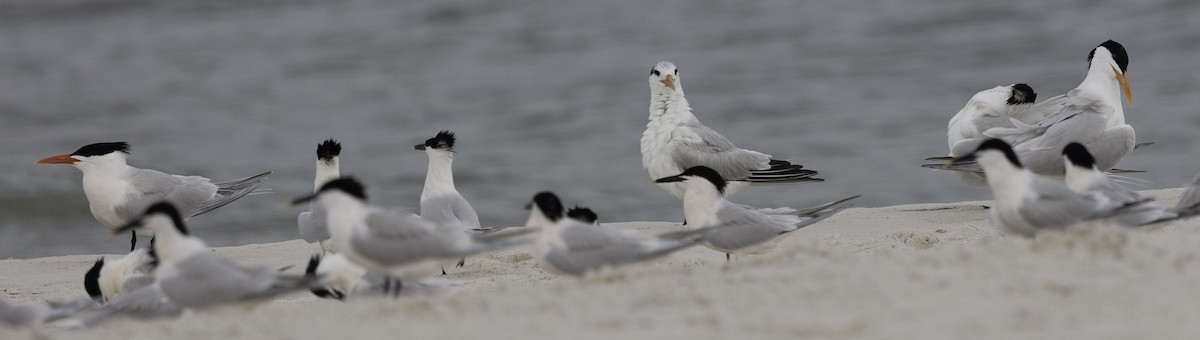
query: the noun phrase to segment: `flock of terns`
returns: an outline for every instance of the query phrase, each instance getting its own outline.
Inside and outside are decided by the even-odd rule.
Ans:
[[[699,122],[685,99],[677,67],[669,62],[656,63],[649,77],[651,98],[649,122],[641,140],[642,163],[657,185],[683,201],[685,222],[681,231],[652,235],[600,225],[596,213],[585,207],[568,208],[554,192],[537,192],[527,207],[530,216],[522,228],[485,227],[468,201],[455,188],[452,171],[456,136],[445,130],[413,147],[428,155],[428,167],[418,214],[369,205],[364,183],[340,173],[341,144],[331,139],[318,144],[314,193],[289,201],[309,206],[297,219],[300,238],[320,246],[321,254],[311,257],[303,275],[286,274],[283,267],[238,264],[211,251],[203,241],[189,234],[186,220],[255,193],[270,173],[219,183],[200,176],[182,176],[128,166],[128,143],[92,143],[71,153],[45,158],[37,163],[72,165],[83,172],[83,187],[93,216],[115,233],[131,232],[131,253],[116,261],[99,260],[83,277],[88,297],[75,300],[16,302],[0,299],[0,322],[18,327],[43,325],[85,329],[116,316],[143,318],[177,317],[187,310],[203,310],[221,306],[252,306],[280,295],[305,290],[326,298],[344,299],[359,295],[396,296],[405,292],[452,287],[461,283],[428,279],[481,254],[524,246],[545,271],[574,276],[662,257],[699,244],[731,256],[766,252],[791,232],[821,221],[849,207],[855,195],[807,208],[756,208],[732,203],[725,198],[749,186],[820,182],[817,172],[761,152],[743,149]],[[1006,233],[1026,236],[1094,221],[1130,226],[1162,224],[1200,214],[1200,176],[1185,192],[1175,207],[1164,207],[1118,184],[1113,165],[1137,146],[1132,128],[1124,122],[1121,94],[1133,102],[1126,74],[1129,58],[1123,46],[1110,40],[1090,51],[1086,80],[1069,93],[1037,103],[1034,89],[1022,83],[978,92],[948,124],[949,157],[935,157],[926,167],[954,170],[969,184],[990,186],[996,199],[990,210],[993,223]],[[137,248],[138,233],[154,235],[149,248]]]

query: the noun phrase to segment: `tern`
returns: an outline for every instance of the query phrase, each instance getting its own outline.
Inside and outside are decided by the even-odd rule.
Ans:
[[[699,228],[718,228],[708,235],[703,245],[725,253],[728,261],[734,254],[761,254],[774,248],[777,243],[790,233],[823,220],[851,206],[843,203],[861,197],[857,195],[805,209],[779,208],[757,209],[750,207],[731,203],[724,198],[724,192],[729,184],[716,170],[703,166],[696,166],[688,169],[679,174],[658,179],[657,183],[682,183],[688,187],[684,200],[685,218]]]
[[[674,64],[664,61],[654,66],[649,77],[651,96],[649,121],[641,139],[642,163],[653,179],[674,175],[694,166],[707,166],[716,170],[725,178],[732,180],[727,191],[731,194],[749,185],[768,185],[824,181],[815,177],[817,172],[785,160],[774,159],[771,155],[739,148],[723,136],[701,123],[692,112],[681,86],[678,70]],[[680,199],[684,198],[685,186],[675,183],[658,183],[660,187]]]
[[[423,292],[429,292],[461,286],[461,281],[437,280],[405,281],[398,285],[377,273],[367,271],[366,269],[351,262],[341,253],[322,255],[318,254],[311,257],[306,268],[306,275],[317,276],[321,277],[322,286],[309,289],[317,297],[335,299],[343,301],[357,296],[390,297],[399,296],[402,291],[405,295]]]
[[[666,234],[655,236],[643,236],[632,231],[614,228],[604,228],[586,221],[565,217],[563,205],[557,196],[550,192],[542,192],[535,195],[531,203],[526,207],[531,211],[526,226],[542,229],[534,244],[532,254],[539,262],[543,269],[553,273],[580,276],[600,269],[625,265],[655,259],[698,244],[703,241],[711,229]]]
[[[100,303],[108,301],[121,294],[141,288],[154,282],[152,271],[155,261],[146,248],[134,250],[119,260],[106,263],[105,259],[101,258],[94,262],[93,267],[86,272],[84,279],[85,290],[91,298]]]
[[[276,296],[304,289],[315,284],[316,278],[282,274],[279,268],[268,266],[247,266],[235,263],[211,251],[203,241],[190,235],[183,221],[181,213],[171,203],[163,201],[151,205],[141,217],[113,231],[118,233],[138,228],[150,229],[156,236],[154,248],[158,261],[158,266],[154,272],[156,281],[164,296],[182,308],[193,309],[206,309],[225,304],[237,304],[250,306]]]
[[[100,304],[81,310],[60,322],[71,327],[85,328],[90,327],[115,316],[126,316],[141,319],[176,317],[182,315],[184,309],[174,303],[164,295],[153,274],[154,259],[152,254],[143,249],[137,249],[118,261],[106,264],[103,258],[97,260],[95,264],[84,276],[84,286],[90,297]]]
[[[428,167],[423,189],[420,198],[420,217],[428,221],[443,226],[457,225],[476,231],[481,230],[481,225],[477,213],[464,197],[455,189],[452,167],[454,159],[454,148],[456,141],[456,135],[452,132],[444,130],[439,132],[432,138],[427,139],[424,143],[413,146],[413,150],[423,150],[428,157]],[[456,267],[462,267],[465,263],[465,257],[456,262]],[[446,274],[443,267],[442,272]]]
[[[386,275],[391,279],[408,280],[429,276],[439,269],[441,263],[480,253],[496,251],[523,244],[523,240],[512,238],[521,234],[497,236],[468,234],[462,225],[440,226],[415,215],[391,211],[367,205],[365,190],[362,184],[353,178],[343,177],[326,183],[314,194],[294,199],[292,205],[315,200],[326,210],[332,242],[352,262],[369,270]]]
[[[1013,119],[1014,128],[993,128],[984,132],[985,138],[998,138],[1010,144],[1022,164],[1034,173],[1060,178],[1066,175],[1061,156],[1061,149],[1071,142],[1078,142],[1087,147],[1096,158],[1096,167],[1103,171],[1109,171],[1126,154],[1137,147],[1134,129],[1126,124],[1121,101],[1122,93],[1132,106],[1133,99],[1127,75],[1129,58],[1124,46],[1110,39],[1095,48],[1088,54],[1088,73],[1079,86],[1067,93],[1064,104],[1058,112],[1033,125],[1025,124]],[[947,169],[959,171],[981,172],[979,164],[961,161]],[[943,165],[926,163],[925,167],[936,168]],[[942,160],[945,158],[932,158],[929,160]]]
[[[330,234],[326,225],[326,218],[324,209],[316,204],[309,204],[309,211],[300,213],[297,218],[299,232],[303,240],[310,243],[318,243],[324,252],[333,253],[337,251],[330,241]],[[337,140],[328,139],[318,145],[317,150],[316,172],[314,182],[314,192],[327,182],[340,177],[340,167],[339,158],[342,146]]]
[[[1138,193],[1119,184],[1096,167],[1094,158],[1084,145],[1073,142],[1064,147],[1063,154],[1066,171],[1065,182],[1071,190],[1088,197],[1104,205],[1127,205],[1136,204],[1147,200]],[[1145,202],[1142,206],[1146,210],[1112,217],[1121,225],[1137,226],[1168,222],[1192,217],[1199,213],[1200,197],[1189,195],[1189,191],[1185,191],[1174,208],[1168,208],[1153,202]],[[1188,190],[1194,191],[1198,182],[1194,179]]]
[[[1135,213],[1149,209],[1146,204],[1149,200],[1124,201],[1100,200],[1093,196],[1081,195],[1073,191],[1064,183],[1039,175],[1024,167],[1012,147],[1002,140],[990,139],[980,144],[974,152],[951,160],[945,166],[952,166],[956,163],[974,161],[986,172],[986,178],[996,200],[990,211],[992,221],[1004,232],[1029,237],[1043,230],[1064,229],[1086,221],[1106,219],[1124,214]]]
[[[586,207],[577,206],[570,209],[565,213],[567,217],[588,223],[593,224],[599,225],[598,216],[594,211]]]
[[[1067,98],[1064,94],[1036,104],[1037,93],[1027,84],[1019,83],[1014,85],[999,86],[976,93],[961,110],[948,121],[947,132],[948,145],[951,157],[961,156],[971,152],[984,140],[984,132],[994,128],[1014,128],[1013,119],[1028,124],[1035,124],[1046,117],[1059,111]],[[966,172],[956,172],[963,181],[973,186],[986,186],[986,181],[981,174]]]
[[[206,177],[172,175],[154,170],[137,168],[128,165],[126,160],[131,150],[128,143],[120,142],[88,144],[69,154],[58,155],[38,160],[38,164],[65,164],[72,165],[83,173],[83,187],[91,212],[95,218],[110,229],[116,229],[139,217],[148,206],[159,201],[167,201],[178,208],[183,217],[192,217],[219,208],[255,191],[271,172],[225,182],[213,182]],[[132,234],[131,249],[136,247],[136,234]]]

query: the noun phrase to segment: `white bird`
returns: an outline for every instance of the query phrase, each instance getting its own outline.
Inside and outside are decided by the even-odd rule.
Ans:
[[[370,272],[348,260],[343,253],[319,255],[312,256],[306,268],[306,275],[320,277],[322,286],[310,288],[311,292],[318,297],[345,300],[358,296],[379,297],[391,297],[421,293],[431,293],[455,288],[462,285],[460,281],[444,280],[413,280],[397,283],[377,273]]]
[[[414,215],[395,212],[367,205],[364,186],[355,179],[344,177],[326,183],[318,192],[292,200],[293,205],[316,199],[328,212],[328,224],[334,244],[352,262],[369,270],[386,275],[393,279],[409,280],[432,275],[439,269],[441,263],[480,253],[499,250],[522,244],[521,240],[513,240],[506,235],[502,237],[493,237],[486,235],[469,235],[462,226],[440,226]]]
[[[1014,128],[993,128],[983,133],[987,138],[997,138],[1008,142],[1026,168],[1038,174],[1056,177],[1065,176],[1065,169],[1061,157],[1061,149],[1070,142],[1078,142],[1086,146],[1096,158],[1096,167],[1103,171],[1109,171],[1126,154],[1137,146],[1134,129],[1125,122],[1121,100],[1122,92],[1132,105],[1132,96],[1127,77],[1128,57],[1124,46],[1110,39],[1092,50],[1088,57],[1088,74],[1079,86],[1067,93],[1062,109],[1034,125],[1028,125],[1013,119]],[[951,170],[977,172],[981,171],[977,164],[962,162],[957,164]],[[927,164],[926,167],[937,168],[938,164]]]
[[[678,233],[671,233],[655,236],[644,236],[629,230],[602,227],[585,221],[565,217],[563,205],[557,196],[549,192],[543,192],[536,194],[528,207],[531,211],[526,227],[540,228],[541,232],[534,244],[532,254],[539,262],[542,268],[548,272],[578,276],[604,268],[620,266],[658,258],[703,242],[706,234],[713,230],[708,229]]]
[[[716,171],[703,165],[687,169],[680,174],[656,179],[658,183],[682,183],[687,186],[687,192],[684,198],[685,217],[693,228],[718,228],[707,236],[704,245],[712,249],[726,253],[728,261],[734,254],[760,254],[774,248],[777,243],[792,232],[832,216],[851,205],[841,204],[861,196],[857,195],[817,206],[800,210],[789,208],[775,208],[759,209],[731,203],[724,198],[724,193],[729,183]]]
[[[95,218],[110,229],[116,229],[139,217],[149,205],[162,201],[166,201],[177,207],[183,216],[188,217],[199,215],[221,207],[255,191],[271,172],[267,172],[246,178],[216,183],[205,177],[172,175],[157,171],[129,166],[126,161],[131,147],[123,142],[88,144],[69,154],[58,155],[38,160],[38,164],[69,164],[83,172],[83,187],[91,212]],[[136,246],[136,234],[133,234],[131,249]]]
[[[251,306],[277,296],[305,289],[315,284],[316,278],[283,274],[279,268],[268,266],[247,266],[235,263],[210,251],[205,243],[198,238],[190,236],[179,211],[169,202],[159,202],[149,207],[142,217],[113,232],[122,232],[136,228],[150,229],[156,236],[154,248],[158,261],[154,276],[163,295],[178,306],[189,309],[206,309],[222,305],[233,304]]]
[[[950,161],[947,166],[966,161],[976,161],[984,170],[995,199],[994,205],[990,210],[992,221],[1004,232],[1030,237],[1042,230],[1067,228],[1083,222],[1110,218],[1118,215],[1143,211],[1147,200],[1128,202],[1098,200],[1094,197],[1081,195],[1071,190],[1065,183],[1049,179],[1024,168],[1011,146],[999,139],[989,139],[980,144],[976,151]]]
[[[109,263],[103,258],[98,259],[85,275],[84,280],[84,286],[89,296],[98,302],[103,303],[112,299],[121,294],[141,288],[154,282],[152,269],[156,260],[151,256],[146,248],[134,249],[120,260]]]
[[[297,218],[299,232],[303,240],[310,243],[318,243],[324,252],[334,253],[337,251],[330,241],[330,234],[326,225],[326,218],[324,209],[315,203],[309,203],[309,211],[300,213]],[[341,150],[341,144],[334,139],[328,139],[317,146],[317,159],[315,167],[314,192],[327,182],[340,177],[340,167],[339,158]]]
[[[428,164],[427,173],[420,199],[420,214],[421,218],[438,225],[445,226],[462,226],[468,230],[477,231],[482,229],[477,213],[464,197],[455,189],[452,167],[454,159],[455,134],[449,131],[443,130],[438,133],[432,138],[427,139],[424,143],[415,145],[413,150],[424,150],[428,158]],[[456,263],[456,267],[462,267],[465,263],[465,257]],[[442,272],[446,274],[443,267]]]
[[[1034,104],[1038,94],[1027,84],[1020,83],[1006,86],[999,86],[976,93],[961,110],[948,121],[947,132],[948,145],[951,157],[957,157],[972,152],[985,139],[984,132],[994,128],[1014,128],[1013,119],[1028,124],[1035,124],[1046,117],[1059,111],[1066,99],[1066,95],[1060,95],[1040,103]],[[986,186],[986,180],[980,173],[956,172],[963,181],[973,186]]]
[[[783,160],[773,159],[771,155],[739,148],[723,136],[701,123],[692,112],[681,86],[678,70],[674,64],[664,61],[654,66],[649,77],[651,96],[649,121],[641,139],[642,163],[653,179],[674,175],[694,166],[707,166],[716,170],[724,177],[733,180],[727,191],[731,194],[749,185],[767,185],[823,181],[815,176],[817,172]],[[660,183],[659,186],[681,200],[685,191],[684,186],[676,183]]]
[[[1193,217],[1200,212],[1197,206],[1200,202],[1200,197],[1190,196],[1188,190],[1182,194],[1175,208],[1167,208],[1155,202],[1149,202],[1137,192],[1122,186],[1096,167],[1094,158],[1084,145],[1072,142],[1064,148],[1063,155],[1066,171],[1065,182],[1072,191],[1087,196],[1103,205],[1130,205],[1142,202],[1143,211],[1116,216],[1112,217],[1118,224],[1130,226],[1139,226],[1173,221]],[[1189,190],[1195,190],[1197,182],[1193,181]]]

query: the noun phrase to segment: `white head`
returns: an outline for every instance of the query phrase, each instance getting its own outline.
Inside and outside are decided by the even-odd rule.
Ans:
[[[654,66],[650,73],[648,82],[653,93],[671,93],[682,90],[679,78],[678,70],[673,63],[666,61],[661,61]]]
[[[340,169],[339,158],[341,150],[341,144],[333,139],[328,139],[319,144],[316,152],[317,158],[315,186],[319,188],[323,184],[340,176]]]
[[[122,142],[107,142],[90,144],[82,147],[70,154],[57,155],[39,160],[37,163],[42,164],[65,164],[72,165],[84,172],[95,169],[126,165],[126,159],[131,149],[128,143]]]

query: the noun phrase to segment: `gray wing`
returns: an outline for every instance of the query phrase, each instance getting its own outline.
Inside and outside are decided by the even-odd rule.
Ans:
[[[122,292],[133,292],[155,284],[156,280],[152,274],[140,274],[138,275],[134,275],[127,278],[122,282]],[[129,293],[125,293],[124,295]]]
[[[460,224],[470,229],[477,229],[481,228],[478,215],[468,202],[460,195],[443,195],[428,198],[421,201],[420,213],[422,218],[439,225],[448,224]]]
[[[183,312],[183,308],[174,303],[164,295],[159,285],[152,284],[119,296],[105,304],[93,309],[83,311],[71,317],[86,327],[91,327],[113,317],[123,316],[141,319],[168,318],[179,317]]]
[[[1094,203],[1085,200],[1062,183],[1039,177],[1034,177],[1033,184],[1033,189],[1037,195],[1035,199],[1023,201],[1018,210],[1022,218],[1033,227],[1039,229],[1051,229],[1064,228],[1072,225],[1095,214]]]
[[[0,298],[0,323],[6,324],[13,327],[23,327],[36,325],[41,322],[48,309],[43,306],[39,306],[28,303],[18,303],[9,301],[9,300]]]
[[[327,216],[324,208],[318,204],[310,204],[310,211],[300,213],[297,219],[299,232],[302,239],[309,243],[314,243],[332,238],[327,226]]]
[[[202,206],[216,194],[218,187],[207,178],[196,176],[179,176],[148,169],[133,169],[128,181],[134,192],[125,205],[116,208],[117,215],[127,221],[140,217],[150,205],[164,200],[173,204],[184,217],[189,216],[200,210]]]
[[[695,166],[707,166],[715,170],[727,179],[745,179],[751,176],[751,170],[760,170],[770,168],[770,155],[739,148],[715,131],[701,124],[696,124],[677,131],[668,146],[671,150],[671,156],[674,161],[682,170]]]
[[[394,266],[432,258],[459,257],[454,255],[458,249],[453,246],[462,241],[469,242],[467,235],[462,230],[442,228],[417,216],[375,209],[368,214],[366,232],[354,233],[350,241],[356,252],[363,256],[383,265]]]
[[[243,267],[213,253],[205,252],[196,254],[178,263],[177,267],[179,275],[162,279],[160,285],[163,293],[171,300],[182,306],[190,308],[201,308],[216,304],[263,298],[305,288],[302,277],[290,277],[279,274],[277,269],[268,267]]]
[[[554,249],[546,253],[544,259],[560,271],[574,275],[581,275],[589,271],[605,267],[613,267],[663,256],[680,249],[697,244],[704,239],[700,238],[677,240],[662,240],[642,238],[637,235],[616,229],[581,223],[572,223],[559,233],[567,247]]]
[[[721,207],[717,212],[717,218],[720,222],[717,227],[707,238],[708,243],[715,248],[734,250],[756,245],[770,240],[784,233],[796,230],[790,227],[776,224],[769,216],[759,211],[730,204]]]
[[[1190,210],[1200,208],[1200,174],[1198,174],[1187,187],[1187,188],[1180,196],[1175,208],[1178,211]]]

